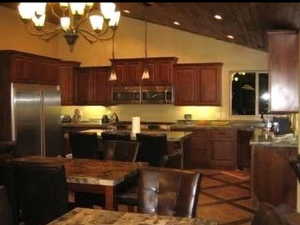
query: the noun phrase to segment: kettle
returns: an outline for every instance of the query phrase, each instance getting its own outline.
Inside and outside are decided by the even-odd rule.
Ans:
[[[101,120],[102,122],[102,124],[107,123],[111,122],[110,121],[107,115],[103,115]]]

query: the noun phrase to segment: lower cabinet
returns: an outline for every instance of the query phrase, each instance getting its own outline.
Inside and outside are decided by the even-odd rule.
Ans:
[[[237,154],[237,133],[236,129],[230,128],[202,128],[204,129],[199,129],[193,132],[190,137],[186,142],[184,149],[184,167],[188,169],[202,168],[225,169],[237,169]]]

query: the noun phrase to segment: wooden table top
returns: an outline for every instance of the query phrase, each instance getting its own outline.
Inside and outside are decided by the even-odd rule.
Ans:
[[[200,218],[188,218],[182,217],[162,216],[147,214],[112,211],[96,209],[80,208],[76,208],[71,211],[51,222],[48,225],[103,225],[217,225],[218,223],[214,221],[210,221]]]
[[[180,141],[189,136],[193,132],[179,131],[162,131],[148,130],[146,131],[142,131],[141,133],[154,135],[165,134],[166,134],[168,142],[169,141]],[[102,132],[112,132],[108,130],[98,129],[87,129],[89,130],[80,131],[83,133],[97,133],[97,137],[101,137]],[[115,130],[117,131],[112,131],[115,132],[126,133],[124,132],[130,133],[130,131],[121,131]],[[136,140],[136,137],[132,136],[131,137],[132,140]]]
[[[103,160],[81,159],[71,159],[59,157],[51,157],[32,156],[17,158],[12,161],[18,163],[27,163],[25,162],[34,163],[64,164],[66,172],[67,183],[72,183],[89,184],[110,186],[114,186],[124,181],[126,177],[131,176],[136,174],[138,169],[144,167],[146,163],[139,163],[115,161]]]

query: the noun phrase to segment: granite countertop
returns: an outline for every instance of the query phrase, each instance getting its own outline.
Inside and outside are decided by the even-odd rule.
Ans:
[[[49,225],[104,225],[217,225],[218,223],[214,221],[210,221],[205,219],[199,218],[174,217],[170,216],[160,216],[151,214],[131,213],[127,212],[113,211],[97,209],[80,208],[76,208],[64,215],[53,221],[48,224]]]
[[[72,183],[89,184],[98,185],[115,186],[124,180],[128,176],[135,175],[138,169],[148,165],[144,163],[138,162],[128,162],[112,161],[108,160],[104,161],[103,160],[81,159],[73,159],[58,157],[51,157],[31,156],[26,157],[22,157],[13,159],[12,162],[17,164],[28,163],[37,163],[62,164],[65,166],[67,182]]]
[[[257,145],[273,147],[285,147],[298,148],[298,140],[297,138],[293,138],[284,140],[280,140],[272,139],[270,138],[266,140],[264,136],[257,136],[259,137],[254,137],[254,138],[250,140],[250,145]]]
[[[192,134],[192,132],[180,131],[161,131],[149,130],[147,131],[142,131],[141,133],[156,135],[162,134],[166,134],[168,142],[169,141],[180,141]],[[107,130],[95,129],[88,129],[90,130],[85,130],[80,132],[87,133],[97,133],[97,137],[101,137],[102,132],[107,132]],[[120,131],[117,130],[109,132],[120,132],[125,133],[123,132],[130,133],[130,131]],[[136,137],[132,136],[131,137],[132,140],[136,140]]]

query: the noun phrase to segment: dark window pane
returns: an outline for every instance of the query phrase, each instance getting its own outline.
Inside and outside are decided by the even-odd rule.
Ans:
[[[255,115],[255,73],[237,73],[233,75],[232,86],[232,114],[235,115]]]
[[[268,74],[266,73],[260,73],[259,76],[259,111],[260,115],[262,113],[267,113],[268,111],[269,102],[270,94],[269,96],[268,79]]]

